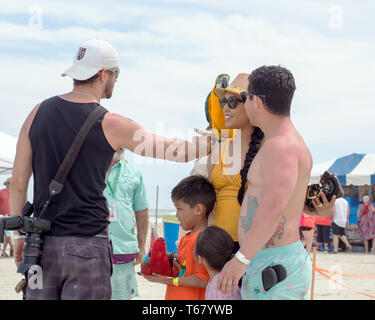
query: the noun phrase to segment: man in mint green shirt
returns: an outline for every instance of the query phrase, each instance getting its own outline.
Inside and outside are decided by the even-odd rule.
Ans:
[[[112,294],[112,300],[128,300],[138,295],[138,289],[134,265],[140,263],[142,255],[145,253],[145,245],[148,226],[148,202],[142,175],[139,169],[134,166],[123,159],[123,149],[119,149],[115,154],[112,162],[112,166],[107,178],[107,186],[104,192],[109,208],[110,214],[109,237],[111,242],[112,252],[113,274],[111,278]],[[137,233],[135,233],[135,227],[137,227]]]

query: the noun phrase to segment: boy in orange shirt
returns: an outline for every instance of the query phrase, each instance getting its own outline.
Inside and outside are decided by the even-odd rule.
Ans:
[[[194,257],[194,250],[196,239],[200,231],[207,227],[207,219],[214,207],[216,199],[215,191],[211,183],[205,177],[198,175],[193,175],[182,180],[172,191],[171,197],[177,211],[176,215],[180,222],[180,226],[185,230],[190,232],[183,236],[180,241],[178,248],[178,261],[185,266],[185,273],[183,277],[179,277],[173,278],[156,274],[149,276],[144,276],[148,281],[161,283],[167,285],[165,300],[204,300],[205,296],[206,286],[210,277],[203,264],[199,264]]]

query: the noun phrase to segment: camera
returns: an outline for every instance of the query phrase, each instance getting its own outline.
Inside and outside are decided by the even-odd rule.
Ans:
[[[312,211],[316,210],[315,209],[312,203],[312,199],[318,198],[322,203],[323,201],[321,195],[323,191],[328,201],[332,201],[331,200],[334,194],[338,198],[343,197],[344,193],[341,185],[336,175],[331,174],[327,171],[325,171],[320,181],[316,184],[312,184],[308,186],[307,191],[305,203],[308,208]]]
[[[32,265],[40,265],[40,261],[42,256],[43,242],[45,234],[49,232],[51,228],[51,221],[31,216],[34,211],[33,205],[28,201],[22,212],[22,217],[18,216],[15,216],[0,218],[0,243],[3,242],[4,232],[6,230],[16,230],[25,235],[25,239],[23,251],[23,261],[18,265],[17,272],[20,273],[25,274]]]

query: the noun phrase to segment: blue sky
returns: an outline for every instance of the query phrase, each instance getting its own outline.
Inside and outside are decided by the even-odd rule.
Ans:
[[[0,0],[0,63],[3,74],[0,81],[3,114],[0,120],[0,130],[17,137],[22,123],[33,106],[47,97],[69,91],[72,87],[71,80],[59,76],[71,63],[79,45],[90,38],[101,38],[111,43],[118,51],[121,61],[121,74],[112,99],[101,102],[110,111],[123,114],[135,120],[148,129],[171,136],[189,137],[189,129],[206,127],[204,101],[217,74],[228,73],[233,79],[239,72],[248,72],[263,64],[281,64],[294,72],[297,88],[292,107],[292,119],[309,147],[315,163],[322,162],[354,152],[361,153],[375,152],[372,139],[374,128],[373,92],[375,65],[374,20],[375,4],[370,1],[342,1],[338,2],[293,0],[269,1],[171,0],[155,1],[29,1],[20,0],[12,2]],[[155,203],[153,192],[156,184],[162,185],[160,207],[170,207],[169,194],[171,187],[190,172],[192,164],[173,164],[166,162],[139,163],[150,191],[150,203]],[[138,157],[134,158],[128,153],[129,160],[139,162]]]

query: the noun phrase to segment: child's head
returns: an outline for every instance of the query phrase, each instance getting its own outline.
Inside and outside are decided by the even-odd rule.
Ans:
[[[194,253],[198,261],[202,258],[202,262],[206,267],[209,267],[214,270],[220,272],[226,263],[228,261],[232,258],[234,246],[234,242],[231,236],[224,230],[218,227],[214,226],[210,226],[200,232],[196,240]]]
[[[176,216],[180,221],[181,227],[185,230],[192,230],[196,224],[204,221],[206,222],[209,215],[213,209],[216,201],[216,194],[213,186],[206,178],[200,175],[192,175],[180,181],[173,189],[171,195],[172,200],[177,210]]]

